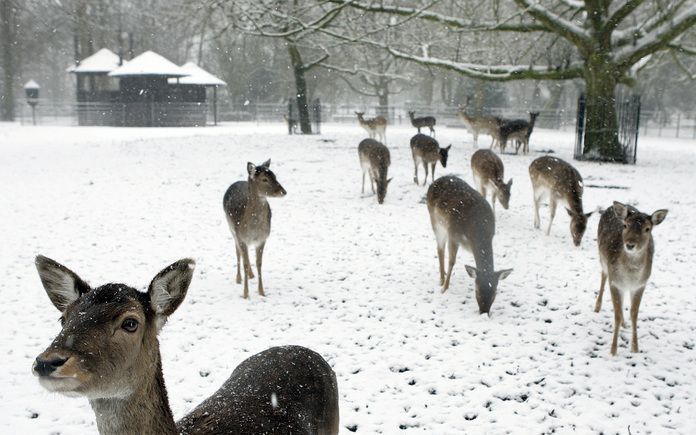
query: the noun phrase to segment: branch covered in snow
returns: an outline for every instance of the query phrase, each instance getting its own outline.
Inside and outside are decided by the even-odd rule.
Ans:
[[[543,6],[536,0],[515,0],[516,3],[527,11],[527,13],[542,23],[551,31],[563,37],[575,45],[579,48],[583,48],[590,44],[590,36],[584,29],[552,12]]]

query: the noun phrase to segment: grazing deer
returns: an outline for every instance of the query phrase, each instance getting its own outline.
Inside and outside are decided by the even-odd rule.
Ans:
[[[502,119],[496,116],[469,116],[462,107],[460,108],[458,113],[467,128],[473,136],[474,142],[474,148],[478,147],[478,137],[480,133],[487,134],[493,138],[489,148],[493,148],[499,140],[499,130]]]
[[[491,150],[478,150],[472,155],[471,162],[472,171],[474,179],[478,187],[478,190],[485,200],[487,196],[487,189],[490,189],[492,194],[491,205],[495,216],[495,203],[497,198],[504,209],[508,210],[511,192],[512,178],[506,184],[504,181],[504,166],[502,161],[498,155]]]
[[[527,154],[529,150],[529,140],[539,113],[537,112],[530,112],[530,120],[528,121],[523,119],[509,120],[502,120],[499,130],[499,140],[501,152],[504,152],[507,145],[507,141],[511,139],[516,141],[516,154],[522,145],[523,154]]]
[[[258,274],[258,292],[261,296],[265,296],[262,278],[262,263],[264,247],[271,230],[271,210],[266,197],[281,197],[286,195],[286,191],[277,180],[275,174],[269,169],[270,159],[258,167],[251,163],[247,163],[248,180],[235,182],[227,190],[223,199],[223,206],[229,227],[235,241],[237,260],[237,271],[236,280],[238,284],[242,282],[240,272],[240,256],[243,262],[244,270],[244,287],[243,294],[244,298],[248,298],[248,280],[254,278],[250,263],[248,250],[250,246],[256,248],[256,266]]]
[[[387,120],[382,116],[377,116],[374,118],[364,119],[364,112],[354,112],[357,116],[358,121],[361,127],[367,131],[369,138],[374,139],[376,138],[382,142],[386,144],[386,132]]]
[[[582,204],[583,186],[582,178],[578,171],[570,164],[558,158],[549,156],[544,156],[534,160],[529,167],[529,172],[533,188],[534,215],[534,228],[540,228],[539,206],[542,198],[548,197],[549,203],[550,219],[546,234],[549,235],[556,210],[557,203],[563,205],[571,218],[570,229],[575,246],[579,246],[586,228],[588,220],[592,213],[584,213]]]
[[[335,374],[327,362],[318,354],[306,348],[297,346],[274,347],[248,358],[239,365],[220,389],[176,424],[170,408],[162,370],[158,334],[168,319],[183,301],[192,278],[195,264],[191,259],[180,260],[167,267],[155,276],[145,293],[123,284],[108,284],[93,288],[68,268],[46,257],[38,256],[35,261],[39,275],[50,300],[61,313],[62,330],[47,349],[36,358],[32,368],[40,383],[48,391],[87,398],[96,416],[99,433],[103,435],[147,434],[167,435],[242,434],[278,434],[282,433],[334,435],[338,433],[338,392]]]
[[[390,164],[390,153],[388,148],[381,143],[373,139],[364,139],[359,143],[358,152],[363,174],[362,177],[362,193],[364,193],[365,175],[368,172],[370,179],[370,183],[373,193],[375,193],[375,184],[377,188],[377,199],[379,204],[383,204],[387,191],[388,184],[392,181],[386,178]]]
[[[284,113],[283,117],[286,122],[288,127],[288,134],[290,135],[297,134],[298,122],[298,120],[294,118],[290,118],[286,115]]]
[[[490,206],[484,198],[464,181],[457,177],[450,175],[439,178],[430,185],[427,194],[427,204],[434,233],[436,238],[440,277],[443,293],[449,288],[450,280],[459,245],[471,252],[474,256],[476,267],[465,265],[468,275],[475,280],[475,291],[480,314],[489,313],[496,296],[498,282],[510,274],[512,269],[494,271],[492,240],[495,232],[495,220]],[[444,269],[444,254],[445,244],[448,248],[449,266],[446,276]]]
[[[595,306],[595,312],[600,312],[605,285],[608,278],[615,320],[611,350],[611,355],[616,355],[619,329],[623,322],[623,312],[622,301],[625,293],[629,293],[631,300],[630,311],[632,326],[631,352],[638,353],[637,321],[639,308],[644,290],[651,273],[654,250],[652,231],[653,227],[660,224],[669,212],[665,209],[657,210],[651,216],[641,212],[635,208],[615,201],[612,206],[605,210],[601,216],[598,228],[598,245],[602,270],[600,287]]]
[[[415,170],[414,179],[415,184],[418,184],[418,167],[421,163],[425,170],[425,177],[423,185],[427,183],[428,169],[428,164],[431,165],[432,178],[433,182],[436,163],[439,159],[444,169],[447,165],[448,153],[452,145],[451,144],[445,148],[440,148],[438,142],[433,138],[424,134],[418,133],[411,138],[410,143]]]
[[[422,127],[428,127],[430,131],[431,136],[435,135],[434,127],[436,123],[436,119],[431,116],[421,117],[415,118],[415,111],[410,111],[408,112],[411,122],[411,124],[418,129],[418,133],[420,133]]]

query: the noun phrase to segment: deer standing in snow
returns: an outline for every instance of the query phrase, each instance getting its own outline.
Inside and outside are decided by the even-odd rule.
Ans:
[[[539,208],[540,202],[544,197],[548,197],[550,218],[546,234],[550,234],[551,226],[555,216],[556,208],[559,203],[565,207],[571,219],[570,229],[574,245],[579,246],[586,228],[588,220],[592,213],[584,213],[582,200],[583,190],[583,182],[580,173],[570,164],[558,158],[549,156],[544,156],[534,160],[529,167],[529,173],[533,188],[534,216],[534,228],[540,228]]]
[[[419,134],[421,132],[421,128],[428,127],[430,131],[431,136],[435,135],[434,127],[436,123],[436,119],[431,116],[420,117],[416,118],[414,111],[409,111],[408,114],[411,121],[413,127],[416,127]]]
[[[437,243],[437,251],[442,292],[446,291],[449,287],[452,272],[456,259],[458,248],[462,246],[473,254],[476,267],[465,265],[467,273],[475,280],[475,292],[480,314],[489,313],[496,296],[498,283],[510,274],[512,269],[494,271],[494,265],[492,241],[495,231],[495,220],[490,205],[478,192],[458,177],[447,175],[439,178],[430,185],[427,194],[427,204],[433,229]],[[446,244],[448,248],[449,264],[446,276],[444,267],[445,257],[444,251]]]
[[[374,139],[380,140],[382,143],[386,143],[386,132],[387,120],[382,116],[377,116],[373,118],[364,119],[364,112],[354,112],[357,116],[358,121],[361,127],[367,131],[369,138]]]
[[[364,193],[365,175],[367,173],[370,179],[370,184],[374,194],[376,189],[377,199],[379,204],[383,203],[387,192],[387,188],[391,180],[387,178],[388,171],[390,164],[390,153],[388,148],[381,143],[373,139],[364,139],[359,143],[358,152],[363,174],[362,177],[362,193]]]
[[[474,148],[478,147],[478,137],[480,133],[491,135],[492,141],[489,148],[493,148],[498,141],[499,143],[499,130],[502,120],[500,117],[487,115],[477,116],[471,116],[467,114],[464,108],[459,108],[458,113],[463,122],[472,135],[474,140]]]
[[[35,359],[32,370],[42,386],[48,391],[87,398],[95,414],[100,435],[146,434],[151,435],[278,434],[337,435],[339,426],[338,392],[335,374],[327,362],[312,350],[298,346],[274,347],[254,355],[239,364],[221,388],[181,420],[175,422],[169,403],[163,375],[158,335],[167,320],[183,302],[193,275],[195,263],[190,259],[180,260],[165,268],[154,277],[145,293],[123,284],[108,284],[93,288],[70,269],[46,257],[37,256],[36,265],[41,281],[50,300],[61,313],[62,329],[48,348]]]
[[[499,139],[501,152],[504,152],[507,145],[508,140],[516,140],[516,148],[515,152],[518,153],[521,146],[522,148],[523,154],[527,154],[529,150],[529,140],[539,113],[537,112],[530,112],[530,120],[528,121],[523,119],[509,120],[502,120],[499,129]]]
[[[266,197],[281,197],[286,195],[286,191],[277,180],[275,174],[269,169],[270,159],[258,167],[249,161],[247,165],[248,181],[238,181],[231,185],[226,192],[223,199],[223,207],[229,227],[235,241],[237,260],[237,271],[236,280],[238,284],[242,282],[240,271],[240,257],[243,262],[244,269],[243,294],[244,298],[248,298],[248,280],[254,278],[250,263],[248,249],[255,246],[256,252],[256,266],[258,274],[258,292],[261,296],[265,296],[262,278],[262,264],[264,247],[271,230],[271,210]]]
[[[485,198],[487,197],[487,190],[490,189],[491,193],[491,207],[495,216],[495,204],[497,198],[504,209],[508,210],[511,192],[512,178],[506,184],[504,181],[504,166],[502,161],[498,155],[491,150],[482,150],[477,151],[472,155],[471,160],[472,173],[480,194]]]
[[[425,170],[425,177],[423,185],[427,183],[428,169],[428,165],[430,165],[432,174],[432,179],[434,182],[434,174],[437,161],[440,161],[444,169],[447,167],[448,153],[452,144],[444,148],[440,148],[438,142],[433,138],[424,134],[418,133],[411,138],[410,145],[414,162],[414,182],[418,185],[418,167],[421,163]]]
[[[664,209],[658,210],[650,215],[640,212],[636,208],[615,201],[612,206],[605,210],[601,216],[598,228],[598,244],[602,271],[600,287],[595,306],[595,312],[600,312],[606,280],[608,279],[614,311],[614,328],[610,354],[616,355],[619,331],[623,321],[623,297],[627,292],[631,299],[630,311],[632,326],[631,352],[638,352],[637,319],[642,296],[651,273],[654,251],[654,243],[651,230],[664,220],[668,211]]]

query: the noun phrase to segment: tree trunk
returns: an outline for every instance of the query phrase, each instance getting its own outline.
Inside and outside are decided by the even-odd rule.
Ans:
[[[14,99],[15,65],[13,45],[14,40],[13,33],[13,29],[15,18],[12,6],[10,0],[0,0],[0,40],[2,40],[2,51],[3,87],[2,96],[0,99],[0,120],[7,121],[14,121],[15,103]]]
[[[379,106],[376,114],[383,116],[388,120],[390,119],[389,112],[389,83],[384,79],[380,77],[380,85],[378,90],[377,88],[378,102]]]
[[[622,152],[618,137],[618,124],[616,110],[616,100],[615,93],[618,82],[618,75],[613,65],[603,56],[593,55],[587,63],[585,78],[586,120],[583,155],[589,159],[611,161],[622,160]]]
[[[307,87],[305,77],[305,70],[299,50],[296,45],[288,42],[288,50],[290,57],[294,75],[296,88],[296,95],[298,107],[300,129],[303,134],[311,134],[312,132],[307,99]]]

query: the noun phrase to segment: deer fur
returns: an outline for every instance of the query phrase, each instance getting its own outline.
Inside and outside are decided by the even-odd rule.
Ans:
[[[499,131],[502,118],[495,116],[486,115],[482,116],[469,116],[464,109],[460,107],[458,113],[465,125],[472,135],[474,140],[474,148],[478,148],[478,137],[480,133],[491,135],[492,141],[489,148],[493,148],[499,141]]]
[[[392,179],[387,179],[390,162],[390,153],[388,148],[381,143],[373,139],[364,139],[359,143],[358,150],[359,158],[362,169],[362,193],[364,193],[365,173],[369,174],[370,184],[374,194],[376,189],[377,199],[379,204],[383,203],[387,192],[387,188]]]
[[[424,134],[418,133],[411,138],[410,143],[414,165],[414,182],[418,185],[418,166],[422,164],[425,171],[425,178],[423,184],[426,185],[428,174],[428,165],[430,165],[433,182],[436,163],[440,161],[444,169],[447,165],[449,151],[452,145],[442,148],[439,147],[439,143],[433,138]]]
[[[537,112],[530,112],[530,119],[528,120],[521,119],[511,120],[503,120],[500,125],[499,130],[499,139],[501,150],[504,153],[508,140],[516,140],[516,154],[519,150],[522,146],[523,154],[527,154],[529,150],[529,140],[539,113]]]
[[[412,126],[417,128],[419,134],[421,132],[421,128],[428,127],[430,131],[431,136],[435,135],[434,127],[436,123],[436,119],[432,116],[428,116],[415,118],[415,111],[409,111],[408,114],[411,121]]]
[[[632,301],[630,311],[632,326],[631,352],[638,352],[637,319],[642,296],[651,273],[653,258],[655,248],[651,230],[663,221],[668,213],[666,209],[657,210],[651,215],[640,212],[636,208],[614,201],[613,206],[603,211],[598,228],[598,245],[602,272],[600,287],[595,305],[595,312],[600,312],[605,285],[608,280],[614,311],[614,327],[610,355],[616,355],[620,328],[623,323],[623,297],[627,292]]]
[[[282,197],[287,193],[277,180],[275,174],[269,169],[270,159],[258,166],[250,162],[247,164],[248,180],[235,182],[227,190],[223,199],[223,206],[228,225],[233,236],[235,243],[237,258],[237,270],[236,281],[239,285],[242,281],[240,270],[240,257],[243,262],[244,269],[243,292],[243,297],[248,299],[248,280],[254,278],[250,263],[248,250],[253,246],[256,250],[256,265],[258,276],[258,292],[260,296],[265,296],[262,278],[262,263],[265,244],[271,230],[271,210],[266,197]]]
[[[150,435],[277,434],[334,435],[338,433],[338,393],[335,374],[326,361],[317,353],[299,346],[274,347],[253,356],[240,364],[221,388],[176,424],[170,408],[162,370],[158,334],[167,320],[183,302],[193,275],[195,264],[190,258],[177,261],[157,274],[145,293],[123,284],[108,284],[93,288],[68,268],[46,257],[37,256],[36,265],[43,286],[54,305],[61,313],[62,330],[47,349],[36,358],[32,370],[43,387],[52,392],[87,398],[95,413],[99,434],[105,435],[146,434]]]
[[[377,116],[374,118],[364,118],[364,112],[355,112],[360,126],[366,130],[370,139],[376,139],[382,142],[382,143],[386,143],[386,134],[387,120],[382,116]]]
[[[449,287],[452,272],[456,259],[457,251],[460,246],[471,252],[474,256],[476,267],[465,265],[468,275],[475,280],[475,292],[480,314],[489,313],[495,299],[499,280],[505,279],[513,269],[494,271],[494,266],[492,240],[495,233],[495,221],[491,207],[478,192],[458,177],[449,175],[439,178],[430,185],[427,194],[427,204],[432,226],[437,243],[437,251],[440,275],[440,284],[444,293]],[[449,264],[446,276],[444,268],[445,257],[444,251],[446,244],[448,249]]]
[[[498,155],[491,150],[482,150],[475,151],[471,158],[471,165],[473,177],[477,185],[479,193],[485,198],[487,197],[487,192],[490,188],[491,194],[491,207],[495,216],[495,204],[497,198],[503,208],[507,210],[509,206],[509,202],[511,193],[512,179],[505,183],[504,180],[504,166],[502,161]]]
[[[529,173],[533,188],[534,218],[534,228],[540,228],[539,208],[540,202],[544,197],[548,198],[549,204],[550,219],[546,234],[549,236],[557,205],[560,204],[565,207],[571,219],[570,226],[571,235],[575,246],[579,246],[586,228],[588,220],[592,213],[584,213],[582,199],[584,185],[580,173],[570,164],[556,157],[544,156],[534,160],[529,167]]]

